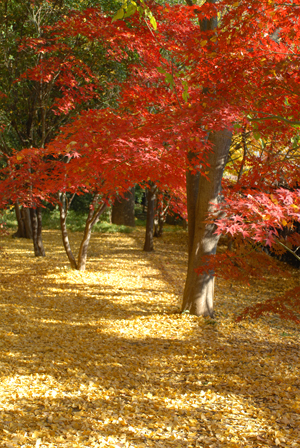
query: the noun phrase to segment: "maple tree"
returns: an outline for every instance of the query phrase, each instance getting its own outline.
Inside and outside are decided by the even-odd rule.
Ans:
[[[100,207],[102,213],[105,209],[104,204],[108,205],[117,195],[122,196],[127,195],[128,189],[139,183],[144,183],[145,179],[155,179],[156,185],[178,189],[178,184],[184,186],[184,169],[174,164],[174,157],[166,147],[163,151],[150,153],[144,146],[143,140],[141,145],[138,139],[133,139],[131,135],[132,129],[136,127],[136,122],[129,116],[125,118],[118,116],[110,110],[90,111],[82,114],[68,126],[64,127],[63,131],[52,144],[48,145],[47,151],[62,155],[63,151],[67,148],[69,160],[66,165],[63,161],[61,167],[67,171],[64,176],[58,175],[58,179],[65,179],[64,191],[74,192],[79,190],[86,191],[96,191],[104,200],[103,206]],[[84,239],[86,250],[90,236],[90,231],[95,222],[93,212],[94,205],[92,205]],[[78,256],[78,266],[71,261],[72,266],[81,270],[85,268],[85,262],[81,262],[81,254]],[[113,136],[109,130],[116,126]],[[153,234],[153,221],[149,229]],[[58,184],[56,180],[53,188],[57,188]],[[146,229],[146,243],[149,230]],[[85,132],[82,133],[83,120]],[[74,140],[68,144],[71,136]],[[66,236],[66,228],[62,231]],[[148,205],[148,211],[153,210]]]
[[[173,155],[189,161],[190,167],[187,174],[190,254],[183,309],[195,314],[213,314],[213,272],[203,272],[200,276],[194,271],[204,263],[206,256],[215,254],[218,241],[214,222],[206,223],[207,213],[220,214],[219,208],[215,208],[221,197],[221,182],[228,157],[233,123],[241,123],[265,138],[269,135],[272,143],[274,123],[276,124],[276,146],[284,145],[287,137],[294,138],[297,133],[293,127],[298,125],[298,56],[296,51],[299,25],[296,5],[279,2],[275,9],[272,2],[253,2],[223,3],[208,2],[202,5],[188,6],[178,5],[168,6],[150,5],[153,15],[148,16],[151,25],[136,24],[136,15],[129,19],[130,27],[119,21],[117,29],[113,31],[116,54],[120,54],[122,48],[136,49],[141,61],[132,65],[131,77],[123,84],[118,113],[139,112],[141,117],[140,124],[131,135],[140,143],[144,142],[156,149],[166,143]],[[270,155],[259,157],[255,154],[248,163],[249,155],[245,154],[243,165],[253,163],[244,185],[252,178],[252,187],[264,191],[266,184],[257,181],[257,177],[268,177],[275,186],[280,180],[282,170],[275,170],[270,161]],[[281,165],[294,167],[289,173],[292,183],[296,181],[297,169],[294,161],[281,160]],[[240,175],[238,187],[244,192],[238,199],[247,202]],[[126,18],[126,11],[123,7],[114,19]],[[251,225],[260,225],[260,219],[257,215]],[[95,18],[93,38],[97,34]],[[142,127],[142,136],[137,135]],[[269,154],[273,151],[271,142]],[[198,170],[201,176],[195,175]]]
[[[13,152],[28,148],[42,148],[54,138],[62,125],[67,123],[74,114],[83,108],[83,105],[108,104],[113,103],[114,95],[111,89],[107,95],[103,88],[107,82],[121,75],[123,69],[120,64],[112,66],[100,47],[90,43],[79,37],[72,39],[67,36],[56,38],[52,35],[52,27],[66,15],[95,4],[93,1],[46,1],[42,0],[18,2],[13,0],[1,2],[0,13],[3,17],[0,26],[0,46],[1,50],[0,67],[0,139],[1,165],[6,165],[7,159]],[[35,248],[40,244],[41,250],[35,250],[36,255],[43,255],[41,236],[41,208],[32,200],[30,209],[22,207],[22,202],[16,196],[15,201],[16,213],[19,225],[17,236],[33,237]],[[37,219],[39,223],[38,228],[32,225]],[[107,4],[103,0],[102,8]],[[110,2],[110,8],[114,3]]]
[[[79,115],[71,127],[66,126],[48,153],[64,155],[66,146],[76,142],[76,151],[81,156],[86,150],[86,156],[66,165],[74,166],[74,182],[70,181],[70,187],[82,182],[88,190],[94,188],[91,172],[92,166],[99,175],[104,164],[118,174],[116,184],[107,177],[104,183],[104,191],[117,192],[119,187],[129,189],[131,180],[150,180],[155,184],[179,185],[178,174],[187,169],[187,194],[189,229],[189,254],[188,271],[182,309],[196,315],[213,315],[214,272],[207,263],[207,257],[215,255],[220,232],[238,233],[242,227],[232,225],[231,220],[241,220],[257,234],[263,230],[270,233],[264,212],[246,215],[245,210],[251,210],[253,191],[264,194],[275,205],[276,188],[283,183],[297,190],[298,160],[280,156],[285,145],[291,148],[296,140],[299,123],[299,24],[298,5],[280,0],[276,2],[251,0],[236,2],[206,2],[200,5],[163,5],[148,3],[124,5],[112,19],[95,7],[73,13],[51,28],[53,42],[84,36],[87,41],[100,42],[112,62],[126,61],[127,77],[111,85],[119,89],[119,97],[114,109],[90,110]],[[244,151],[239,167],[238,179],[231,178],[232,164],[227,164],[223,193],[227,200],[222,208],[221,182],[228,159],[233,129],[238,127],[264,140],[267,150],[262,153]],[[281,211],[279,226],[300,218],[297,210],[291,214],[285,203],[277,199]],[[296,208],[298,192],[289,195]],[[61,104],[68,104],[68,93],[66,89]],[[250,237],[243,226],[244,237]]]

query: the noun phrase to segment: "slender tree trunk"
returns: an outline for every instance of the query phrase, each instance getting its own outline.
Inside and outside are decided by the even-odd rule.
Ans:
[[[84,271],[86,267],[87,256],[88,248],[90,240],[92,229],[91,221],[87,220],[84,232],[84,235],[81,244],[78,256],[78,260],[77,269],[80,271]]]
[[[86,223],[84,234],[81,244],[78,256],[77,270],[84,271],[86,267],[87,255],[88,247],[90,239],[93,226],[98,222],[99,218],[104,212],[107,208],[107,204],[103,203],[99,205],[95,208],[99,195],[96,195],[93,200],[92,205],[90,208],[88,216]]]
[[[62,237],[64,247],[72,268],[77,270],[84,271],[86,266],[87,254],[88,247],[91,235],[92,228],[97,222],[102,213],[107,209],[107,201],[103,202],[97,206],[99,196],[97,193],[94,197],[91,205],[86,223],[85,229],[78,256],[78,261],[76,261],[71,249],[68,234],[66,223],[67,215],[70,205],[75,195],[75,193],[69,201],[68,201],[65,193],[59,193],[58,196],[59,200],[60,218]]]
[[[214,233],[216,229],[215,224],[207,224],[205,221],[209,213],[213,213],[217,216],[218,212],[215,206],[221,201],[221,183],[224,169],[226,164],[231,141],[231,132],[227,130],[219,130],[221,131],[211,132],[208,139],[212,146],[207,158],[207,166],[205,169],[208,175],[208,180],[205,176],[200,176],[199,183],[199,189],[195,211],[194,222],[190,222],[190,215],[188,224],[189,238],[190,244],[189,251],[188,269],[182,305],[182,311],[188,311],[192,314],[199,316],[213,316],[214,280],[214,272],[210,271],[199,276],[195,271],[198,267],[205,266],[205,257],[216,253],[219,236]],[[191,181],[190,187],[192,190],[193,184]]]
[[[42,241],[42,218],[41,209],[42,208],[38,207],[36,209],[32,208],[30,210],[31,224],[32,230],[32,234],[34,249],[35,256],[45,256],[45,252]]]
[[[135,227],[135,218],[134,214],[135,198],[135,186],[125,193],[124,197],[118,196],[115,200],[112,208],[111,221],[113,224],[122,225],[133,227]]]
[[[147,218],[146,227],[145,242],[143,250],[147,252],[150,252],[154,250],[153,241],[153,230],[154,226],[155,208],[156,199],[157,187],[156,185],[151,185],[147,190]]]
[[[67,214],[68,208],[66,204],[66,197],[65,193],[59,193],[58,196],[59,201],[60,219],[61,229],[62,235],[62,239],[65,250],[72,268],[73,269],[77,269],[77,264],[74,256],[72,252],[68,236],[67,228],[66,224]]]
[[[163,234],[163,228],[164,224],[166,221],[167,215],[169,208],[170,202],[170,198],[165,200],[165,202],[164,203],[165,196],[164,192],[161,192],[160,197],[157,197],[156,204],[156,209],[154,223],[154,237],[161,237]],[[165,205],[166,200],[167,204]]]
[[[165,221],[163,219],[162,220],[160,215],[158,215],[154,220],[154,237],[158,238],[162,236],[163,234],[163,226]]]

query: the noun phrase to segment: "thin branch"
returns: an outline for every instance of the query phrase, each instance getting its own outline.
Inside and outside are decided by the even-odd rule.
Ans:
[[[299,256],[292,250],[286,246],[286,245],[279,241],[277,241],[279,244],[292,254],[300,261],[300,256]],[[296,251],[298,250],[300,246],[296,249]]]
[[[249,121],[253,121],[270,120],[275,120],[282,121],[290,125],[299,125],[300,127],[300,121],[293,121],[288,119],[281,116],[271,115],[268,116],[259,118],[250,118]]]

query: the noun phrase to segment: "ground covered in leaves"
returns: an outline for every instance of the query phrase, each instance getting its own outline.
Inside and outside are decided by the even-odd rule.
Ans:
[[[247,286],[218,279],[216,289],[216,320],[178,314],[178,300],[182,292],[186,266],[186,234],[170,233],[155,242],[156,252],[148,254],[142,252],[143,232],[137,229],[131,234],[93,234],[86,273],[69,270],[58,231],[44,231],[46,258],[34,259],[31,241],[3,238],[1,243],[0,302],[0,447],[57,447],[61,448],[94,447],[206,447],[300,447],[300,401],[299,348],[300,328],[295,324],[279,320],[275,315],[252,321],[235,322],[236,315],[255,301],[260,301],[284,292],[299,277],[299,271],[289,269],[293,277],[268,278],[264,281],[254,280]],[[79,234],[72,234],[74,244],[79,244]]]

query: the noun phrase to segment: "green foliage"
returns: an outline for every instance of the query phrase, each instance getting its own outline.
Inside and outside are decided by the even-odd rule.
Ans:
[[[122,6],[115,14],[112,19],[112,22],[123,19],[132,16],[137,10],[141,18],[143,15],[148,18],[149,21],[153,29],[156,30],[157,28],[157,23],[155,18],[151,10],[146,4],[144,0],[140,0],[139,5],[139,6],[136,5],[138,4],[134,1],[123,0]]]
[[[144,220],[136,218],[135,222],[136,226],[145,227],[146,223],[146,220]]]
[[[109,222],[109,212],[104,213],[100,220],[93,228],[93,232],[108,233],[114,233],[118,232],[125,233],[130,233],[133,229],[129,227],[125,226],[120,226],[113,224]],[[70,210],[68,214],[67,223],[67,228],[72,232],[83,232],[86,224],[87,213],[81,213],[75,210]],[[46,208],[43,212],[43,229],[60,229],[60,215],[58,209],[50,211]]]
[[[116,11],[121,4],[113,0],[65,0],[57,1],[38,0],[34,2],[27,0],[20,2],[12,0],[0,3],[0,149],[4,154],[11,155],[12,149],[20,150],[27,147],[42,147],[55,137],[59,130],[73,115],[84,107],[103,107],[116,106],[119,87],[107,89],[107,83],[124,80],[127,75],[126,63],[113,61],[106,54],[101,43],[97,41],[92,42],[82,36],[75,38],[68,36],[62,36],[60,44],[64,43],[69,50],[57,50],[55,57],[65,60],[66,55],[73,54],[76,59],[90,68],[97,82],[95,89],[95,99],[90,98],[80,104],[79,100],[74,108],[61,116],[54,115],[52,108],[64,95],[59,84],[50,83],[45,80],[41,83],[21,77],[25,72],[32,69],[42,62],[47,61],[51,54],[35,51],[34,47],[27,47],[20,51],[20,44],[24,43],[24,39],[48,38],[47,32],[44,27],[51,26],[63,20],[68,14],[98,5],[105,11]],[[82,88],[83,79],[78,79],[78,84]]]
[[[140,186],[141,185],[136,185],[135,188],[135,197],[136,205],[142,203],[142,199],[145,193],[145,189]]]
[[[16,217],[14,209],[10,209],[12,210],[1,210],[0,217],[0,224],[1,224],[5,223],[7,228],[15,228],[17,225]]]
[[[126,226],[111,224],[109,221],[109,213],[107,212],[102,216],[100,221],[93,227],[93,232],[106,233],[131,233],[134,229]],[[71,209],[68,214],[67,223],[68,229],[72,232],[80,232],[84,231],[87,215],[88,214],[79,212]],[[60,215],[58,209],[51,210],[44,208],[42,214],[43,229],[60,230]],[[16,229],[17,223],[14,209],[10,210],[3,210],[0,215],[0,227],[2,223],[6,223],[6,227],[10,229]],[[145,225],[144,221],[141,225]]]
[[[85,193],[87,194],[80,195],[76,195],[72,201],[70,209],[76,211],[74,212],[83,213],[88,213],[90,205],[92,201],[92,194],[90,193]]]
[[[94,232],[105,233],[132,233],[134,229],[135,228],[125,226],[123,225],[117,225],[106,222],[100,222],[95,225],[95,226],[93,230]]]

